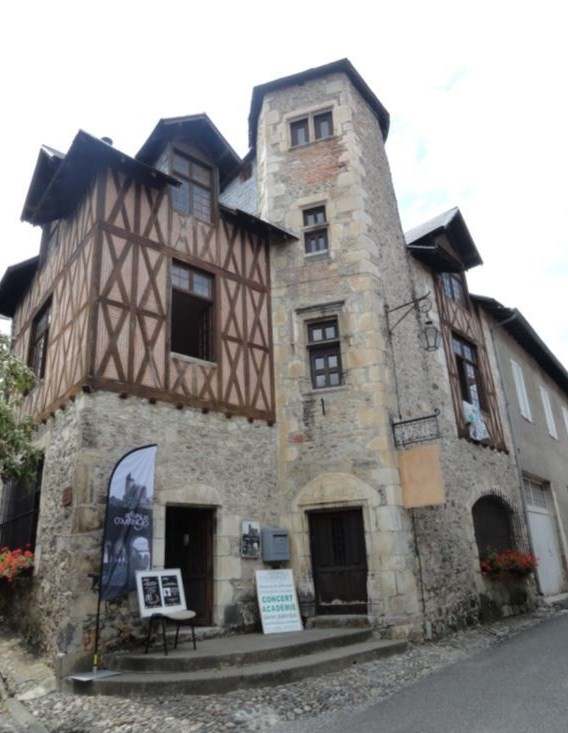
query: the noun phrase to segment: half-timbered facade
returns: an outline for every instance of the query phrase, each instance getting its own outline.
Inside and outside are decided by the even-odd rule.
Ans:
[[[138,445],[158,442],[153,564],[180,564],[184,552],[192,554],[191,595],[201,623],[246,626],[256,619],[251,587],[254,562],[241,563],[239,550],[241,522],[252,517],[266,524],[277,524],[277,507],[268,498],[275,493],[275,399],[270,306],[270,247],[290,236],[254,216],[224,207],[219,200],[220,188],[241,162],[205,115],[160,124],[136,160],[114,149],[111,144],[80,131],[65,155],[46,148],[41,151],[22,216],[43,230],[39,257],[8,269],[1,284],[2,312],[13,317],[14,351],[36,371],[39,383],[26,399],[25,409],[39,419],[38,442],[45,455],[37,537],[20,537],[35,544],[37,592],[63,571],[75,610],[67,614],[72,638],[60,640],[54,627],[43,628],[44,639],[53,652],[75,650],[89,644],[94,599],[87,574],[97,571],[99,553],[93,540],[100,531],[105,499],[104,478],[121,455]],[[179,516],[193,529],[189,543],[180,529]],[[53,602],[61,618],[62,597]]]
[[[39,418],[38,443],[45,452],[32,602],[50,610],[41,625],[42,642],[54,653],[79,654],[92,644],[94,599],[87,574],[98,571],[106,482],[116,460],[131,447],[157,442],[153,564],[186,568],[185,581],[202,623],[244,628],[258,622],[253,577],[262,561],[241,556],[240,529],[245,520],[289,530],[292,566],[304,618],[338,614],[364,615],[390,636],[434,635],[478,618],[487,608],[502,604],[480,573],[481,539],[490,536],[518,547],[526,546],[526,527],[501,386],[487,325],[468,293],[465,272],[482,261],[457,209],[404,236],[385,150],[390,115],[347,59],[255,87],[249,116],[250,152],[241,161],[205,114],[160,121],[134,159],[106,142],[80,132],[66,155],[42,150],[22,217],[44,229],[40,257],[10,268],[0,284],[0,312],[14,317],[15,349],[36,371],[40,379],[25,408]],[[132,630],[134,613],[125,602],[107,608],[107,641],[117,643]],[[426,294],[444,346],[434,353],[421,352],[418,342]],[[45,588],[57,589],[46,602]]]

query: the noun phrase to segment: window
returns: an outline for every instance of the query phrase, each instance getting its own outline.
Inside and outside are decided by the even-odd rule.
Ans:
[[[558,440],[558,434],[556,428],[555,423],[548,392],[541,385],[540,390],[542,402],[545,414],[545,417],[549,433],[550,436]]]
[[[519,406],[520,411],[522,416],[532,422],[532,415],[525,386],[525,384],[522,370],[518,363],[511,359],[511,364],[513,376],[515,383]]]
[[[177,353],[209,361],[213,360],[213,303],[214,281],[213,276],[177,262],[173,262],[171,269],[172,303],[171,322],[171,350]]]
[[[549,505],[549,491],[547,485],[542,482],[536,481],[525,476],[523,478],[525,496],[526,498],[527,504],[537,508],[547,510]]]
[[[342,382],[340,346],[337,318],[308,324],[308,345],[312,386],[315,389],[339,386]]]
[[[325,205],[316,207],[304,210],[303,215],[304,233],[305,254],[315,254],[328,251],[328,234]]]
[[[492,551],[502,552],[515,547],[511,520],[512,512],[502,500],[495,496],[487,496],[479,499],[473,506],[472,513],[476,542],[481,560]]]
[[[475,346],[469,342],[455,335],[452,335],[452,344],[457,370],[461,396],[464,401],[470,403],[478,410],[485,409],[485,401],[477,361],[477,351]]]
[[[172,207],[181,213],[209,223],[212,221],[212,174],[211,169],[174,149],[172,160],[172,172],[181,182],[181,186],[172,188]]]
[[[290,138],[292,147],[304,145],[312,141],[322,140],[333,136],[333,117],[331,111],[324,111],[308,115],[299,119],[293,120],[290,124]]]
[[[291,142],[292,146],[296,146],[303,145],[309,142],[309,133],[308,118],[303,118],[303,119],[292,122],[290,126],[291,138]]]
[[[460,304],[464,307],[467,307],[467,302],[463,278],[461,273],[442,273],[441,277],[444,291],[446,297]]]
[[[47,301],[34,319],[32,324],[30,345],[28,361],[28,365],[35,373],[38,378],[44,378],[46,369],[48,338],[51,319],[51,301]]]
[[[563,406],[562,409],[563,416],[567,434],[568,434],[568,408],[567,408]]]
[[[314,136],[315,140],[327,138],[333,136],[333,128],[332,115],[331,111],[324,112],[314,115]]]
[[[29,544],[33,550],[35,546],[38,520],[43,467],[43,463],[41,460],[36,471],[35,479],[29,484],[23,484],[16,481],[5,484],[0,499],[0,548],[5,546],[11,549],[22,548]]]

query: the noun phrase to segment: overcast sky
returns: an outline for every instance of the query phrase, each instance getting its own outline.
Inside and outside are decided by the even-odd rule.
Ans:
[[[18,221],[41,143],[66,151],[79,128],[98,136],[111,136],[117,148],[134,155],[161,117],[206,112],[239,154],[247,152],[247,120],[252,86],[347,56],[392,115],[387,149],[405,230],[455,206],[460,208],[485,264],[469,273],[470,290],[519,308],[562,362],[568,366],[568,319],[564,296],[568,291],[568,260],[566,214],[568,160],[567,49],[562,3],[553,0],[539,2],[410,0],[387,2],[292,0],[279,4],[253,1],[202,3],[185,1],[100,0],[96,3],[28,0],[20,3],[2,3],[0,14],[0,58],[2,62],[2,147],[0,275],[7,266],[37,254],[40,231]]]

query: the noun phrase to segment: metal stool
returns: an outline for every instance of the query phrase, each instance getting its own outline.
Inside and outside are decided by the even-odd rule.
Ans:
[[[174,649],[177,648],[180,625],[184,622],[190,622],[192,634],[193,649],[196,650],[196,640],[193,620],[197,614],[194,611],[188,610],[169,613],[157,613],[152,615],[149,619],[148,636],[147,634],[145,653],[148,653],[151,637],[152,630],[154,622],[159,622],[162,628],[164,652],[167,657],[168,651],[166,632],[166,622],[170,621],[176,624],[176,631],[174,643]]]

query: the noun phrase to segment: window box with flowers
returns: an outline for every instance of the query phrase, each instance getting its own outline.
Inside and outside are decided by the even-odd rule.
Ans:
[[[29,549],[24,550],[19,548],[12,550],[3,546],[0,550],[0,584],[10,583],[18,576],[30,574],[33,567],[34,559],[33,552]]]
[[[488,553],[485,557],[480,560],[480,565],[482,574],[489,577],[498,578],[510,577],[517,578],[525,578],[533,572],[536,568],[538,563],[537,559],[533,554],[519,550],[507,550],[499,552],[495,550]]]

